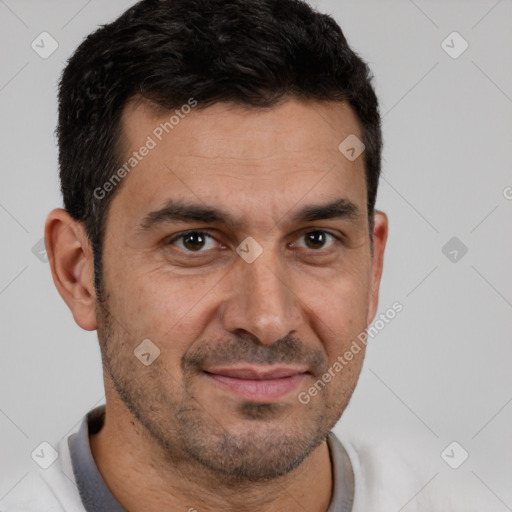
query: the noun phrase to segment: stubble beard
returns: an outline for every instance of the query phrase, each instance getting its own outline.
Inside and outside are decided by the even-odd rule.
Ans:
[[[205,470],[220,481],[232,485],[273,480],[294,470],[323,442],[338,420],[349,401],[355,385],[345,393],[326,387],[308,410],[304,404],[301,419],[292,423],[287,416],[297,413],[280,403],[262,404],[242,402],[236,410],[236,417],[244,424],[235,429],[223,425],[223,418],[203,405],[199,397],[193,395],[193,374],[184,374],[181,382],[167,372],[158,359],[149,367],[144,367],[132,352],[137,343],[116,321],[109,311],[107,294],[97,304],[98,335],[104,369],[125,406],[144,428],[148,440],[157,447],[158,452],[165,464],[183,474],[198,475],[198,469]],[[323,360],[322,364],[325,368],[328,364]]]

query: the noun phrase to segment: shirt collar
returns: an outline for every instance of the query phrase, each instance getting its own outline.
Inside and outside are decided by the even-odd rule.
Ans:
[[[105,415],[105,404],[90,411],[85,417],[78,431],[68,437],[68,442],[73,470],[82,503],[87,512],[126,512],[110,491],[100,473],[92,456],[89,440],[89,433],[97,433],[103,427]],[[351,461],[345,449],[334,433],[330,432],[326,440],[328,445],[333,475],[333,492],[330,505],[327,512],[351,512],[354,494],[354,476]]]

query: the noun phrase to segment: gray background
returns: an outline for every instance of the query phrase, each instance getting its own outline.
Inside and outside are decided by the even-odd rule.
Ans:
[[[349,408],[336,428],[337,432],[365,432],[371,443],[411,440],[425,453],[411,462],[428,470],[425,485],[456,477],[482,488],[495,510],[512,510],[512,265],[512,199],[511,145],[512,121],[512,1],[486,1],[346,1],[324,0],[312,3],[335,17],[354,49],[370,63],[381,104],[385,142],[383,175],[377,205],[389,215],[391,226],[381,293],[380,312],[400,300],[404,309],[370,342],[364,369]],[[2,246],[0,272],[1,355],[0,360],[0,501],[36,466],[29,455],[42,440],[56,445],[104,395],[96,332],[81,331],[54,287],[48,264],[36,257],[32,248],[41,240],[46,214],[61,203],[57,177],[57,155],[53,133],[56,123],[56,84],[64,63],[83,38],[98,25],[110,21],[131,5],[132,1],[56,1],[0,0],[0,53],[1,164],[0,215]],[[469,459],[455,471],[439,455],[455,439],[469,454]],[[42,59],[30,46],[42,31],[48,31],[60,46],[48,59]],[[457,30],[470,46],[459,58],[450,58],[440,43]],[[469,250],[454,262],[441,251],[450,238],[457,237]],[[448,44],[459,50],[461,41],[450,39]]]

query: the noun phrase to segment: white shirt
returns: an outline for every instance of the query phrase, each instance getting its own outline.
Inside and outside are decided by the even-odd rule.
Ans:
[[[327,438],[333,470],[334,481],[332,500],[327,512],[502,512],[505,508],[489,494],[471,491],[464,485],[455,485],[452,480],[440,477],[440,472],[421,475],[394,447],[336,436],[332,431]],[[59,443],[57,459],[49,468],[32,471],[0,504],[0,512],[112,512],[124,510],[107,488],[94,462],[90,449],[88,433],[91,427],[96,431],[102,426],[104,406],[100,406],[86,414],[78,431]]]

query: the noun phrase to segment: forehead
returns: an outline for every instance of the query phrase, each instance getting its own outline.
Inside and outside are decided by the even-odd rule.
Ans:
[[[126,105],[121,119],[124,145],[130,150],[149,135],[153,137],[159,146],[173,147],[173,153],[177,156],[193,149],[205,157],[240,157],[260,159],[271,154],[283,153],[290,149],[318,154],[336,151],[341,138],[353,134],[361,138],[360,128],[353,110],[346,102],[339,102],[290,99],[271,107],[256,108],[228,103],[218,103],[206,108],[199,106],[191,107],[187,104],[168,111],[158,108],[152,103],[142,99],[135,98]],[[223,143],[227,138],[237,142],[236,147],[226,147]],[[187,148],[182,148],[183,137],[187,138]]]
[[[268,207],[267,213],[279,214],[279,205],[288,207],[307,195],[312,198],[326,200],[348,195],[351,201],[363,207],[366,200],[366,192],[363,156],[351,162],[338,149],[339,144],[350,135],[362,138],[354,111],[346,103],[334,102],[302,101],[292,99],[270,108],[246,108],[222,102],[206,108],[178,108],[167,112],[159,111],[146,101],[131,101],[124,110],[122,118],[122,145],[125,164],[129,161],[133,164],[113,202],[132,216],[144,216],[148,210],[157,208],[170,199],[193,199],[197,202],[223,204],[225,209],[261,211],[262,203]]]

